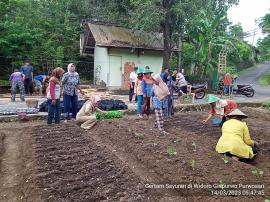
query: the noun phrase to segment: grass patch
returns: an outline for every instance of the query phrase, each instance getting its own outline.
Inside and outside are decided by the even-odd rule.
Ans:
[[[264,102],[262,105],[263,108],[269,110],[270,110],[270,101],[266,101],[268,102]]]
[[[263,86],[267,86],[270,85],[270,70],[266,72],[259,77],[258,82],[259,84]]]
[[[10,82],[7,80],[0,80],[0,86],[10,86]]]

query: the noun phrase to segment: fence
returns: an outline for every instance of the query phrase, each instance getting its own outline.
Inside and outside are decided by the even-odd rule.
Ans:
[[[62,67],[66,70],[68,63],[72,63],[76,64],[76,70],[80,75],[81,80],[85,81],[89,81],[93,82],[94,74],[94,62],[90,60],[69,60],[51,59],[34,58],[29,60],[34,62],[33,63],[34,69],[34,74],[38,74],[42,73],[48,75],[49,75],[54,68],[58,67]],[[0,80],[8,80],[9,76],[14,70],[15,68],[19,68],[19,70],[22,64],[24,59],[13,57],[6,57],[0,56],[0,69],[1,73],[0,76]]]

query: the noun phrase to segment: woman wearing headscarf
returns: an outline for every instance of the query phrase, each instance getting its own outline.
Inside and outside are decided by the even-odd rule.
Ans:
[[[79,83],[80,85],[80,79],[79,75],[76,71],[76,67],[75,64],[71,63],[68,66],[68,72],[64,74],[62,79],[63,89],[64,109],[64,114],[65,122],[71,118],[69,117],[70,111],[70,105],[71,107],[72,115],[72,119],[75,120],[77,112],[78,102],[78,91],[77,93],[78,89],[83,96],[84,92],[81,89]]]
[[[157,127],[160,131],[164,131],[163,126],[164,123],[163,110],[167,108],[168,107],[168,103],[167,96],[171,94],[170,93],[169,90],[167,86],[163,81],[160,75],[156,74],[153,78],[154,83],[151,94],[152,94],[153,100],[153,106],[155,110],[155,118],[156,116],[155,127]]]
[[[247,124],[243,121],[242,120],[248,117],[247,115],[242,112],[238,109],[235,109],[230,113],[226,116],[230,119],[229,120],[225,122],[222,128],[222,135],[219,140],[216,146],[216,151],[219,153],[223,154],[227,154],[233,158],[234,160],[247,159],[252,159],[257,153],[257,147],[258,143],[251,139],[249,132],[249,130]]]
[[[97,120],[95,114],[95,112],[98,112],[105,113],[97,107],[98,102],[101,100],[99,96],[91,96],[84,104],[80,110],[77,114],[76,119],[77,124],[78,124],[84,129],[90,129],[96,124]]]
[[[209,121],[213,116],[220,116],[222,120],[220,124],[219,124],[221,128],[223,124],[226,120],[226,115],[233,111],[233,110],[237,108],[237,105],[235,101],[231,100],[224,100],[212,95],[209,95],[208,102],[209,106],[210,104],[210,109],[209,116],[204,121],[205,123]]]

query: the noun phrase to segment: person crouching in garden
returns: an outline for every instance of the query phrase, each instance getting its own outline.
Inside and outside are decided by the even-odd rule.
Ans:
[[[11,83],[11,102],[15,102],[16,94],[17,87],[19,88],[20,94],[20,99],[23,103],[25,100],[25,95],[24,80],[24,76],[21,72],[20,73],[18,69],[16,69],[15,68],[14,73],[12,73],[9,79]]]
[[[47,92],[48,106],[48,113],[47,124],[50,125],[52,124],[54,118],[55,121],[55,124],[59,124],[60,122],[60,117],[61,113],[60,108],[61,87],[61,78],[64,73],[64,71],[62,68],[58,67],[52,71],[52,76],[49,81],[49,84]]]
[[[216,146],[216,151],[219,153],[223,154],[227,154],[233,158],[235,160],[241,160],[241,159],[245,160],[254,158],[257,153],[257,147],[258,143],[252,140],[251,140],[248,127],[246,123],[241,121],[249,116],[246,115],[238,109],[235,109],[230,113],[226,116],[230,119],[224,123],[222,129],[222,135],[219,140]]]
[[[105,113],[97,107],[97,103],[101,100],[99,96],[93,96],[88,100],[86,101],[80,110],[77,114],[76,119],[76,123],[80,125],[82,129],[91,129],[97,122],[96,115],[95,117],[95,112],[98,112]]]
[[[137,76],[138,74],[136,81],[135,79],[134,89],[134,93],[137,98],[137,113],[140,118],[143,118],[142,114],[141,116],[142,111],[143,97],[142,85],[143,75],[143,70],[140,68],[138,68],[137,71]]]
[[[209,95],[208,101],[209,107],[210,105],[210,109],[209,116],[202,122],[208,122],[213,116],[217,116],[221,117],[221,121],[219,124],[220,127],[222,127],[222,126],[227,119],[226,120],[226,115],[233,111],[233,110],[237,108],[237,105],[235,101],[231,100],[224,100],[212,95]]]
[[[71,105],[72,116],[72,120],[74,120],[76,119],[78,104],[78,94],[77,90],[79,90],[82,95],[84,95],[84,93],[81,89],[79,83],[80,85],[80,79],[79,75],[76,71],[76,69],[75,64],[70,63],[68,66],[68,72],[64,74],[63,79],[62,77],[63,90],[64,110],[64,114],[65,122],[70,119],[70,107]]]
[[[148,69],[144,69],[143,74],[144,75],[143,78],[142,82],[143,100],[142,114],[143,118],[145,116],[149,117],[150,113],[150,108],[151,96],[151,92],[153,85],[153,81],[151,75],[153,72],[152,70]]]
[[[153,98],[153,106],[155,110],[155,118],[156,116],[155,127],[157,127],[160,131],[164,132],[163,125],[164,124],[163,109],[166,109],[168,106],[168,101],[167,96],[171,94],[170,93],[169,90],[167,86],[163,81],[160,75],[155,75],[153,78],[154,83],[153,87],[151,91],[151,94]]]

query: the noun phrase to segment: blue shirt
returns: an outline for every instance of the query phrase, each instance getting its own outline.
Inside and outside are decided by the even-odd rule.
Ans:
[[[151,97],[151,91],[153,87],[153,84],[147,84],[145,80],[143,78],[142,82],[142,86],[143,96],[146,97]]]
[[[168,98],[167,96],[164,100],[160,101],[156,95],[155,97],[154,90],[154,86],[151,91],[151,94],[153,98],[153,107],[156,109],[163,109],[168,108]]]
[[[162,80],[166,83],[168,81],[167,77],[167,73],[166,72],[162,72],[161,75]]]
[[[42,84],[43,80],[43,77],[45,76],[41,75],[38,75],[34,77],[34,80],[37,80],[41,82]]]
[[[25,67],[27,66],[22,66],[21,68],[21,72],[24,74],[26,79],[32,79],[33,67],[31,66]]]

